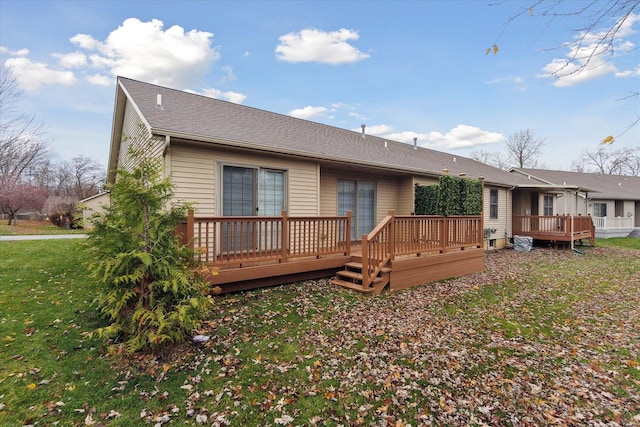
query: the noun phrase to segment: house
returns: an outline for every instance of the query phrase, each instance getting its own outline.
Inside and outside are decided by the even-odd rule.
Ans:
[[[104,191],[89,197],[78,202],[78,207],[82,212],[82,222],[83,228],[87,229],[91,229],[93,226],[91,220],[91,216],[97,213],[101,213],[104,211],[104,207],[108,206],[110,202],[109,192]]]
[[[635,229],[640,229],[640,177],[566,171],[515,168],[510,171],[515,174],[529,178],[543,184],[552,185],[580,185],[581,189],[574,194],[569,191],[560,193],[564,200],[559,199],[554,214],[570,214],[571,203],[565,203],[573,197],[575,201],[574,213],[578,215],[590,215],[595,225],[596,237],[600,238],[628,236]]]
[[[436,151],[367,134],[364,124],[360,133],[126,78],[118,77],[117,82],[107,182],[114,182],[114,169],[131,167],[128,146],[144,138],[154,141],[149,154],[162,159],[165,176],[170,176],[175,188],[175,199],[194,202],[198,213],[184,226],[183,235],[199,249],[203,261],[220,266],[220,274],[211,278],[212,283],[223,285],[224,290],[244,289],[306,278],[341,274],[340,284],[368,291],[378,291],[387,284],[397,289],[483,270],[483,249],[505,247],[512,234],[512,194],[519,184],[530,185],[532,181],[524,176],[497,169],[474,160]],[[484,179],[484,216],[476,218],[426,218],[413,215],[415,186],[436,184],[443,173]]]

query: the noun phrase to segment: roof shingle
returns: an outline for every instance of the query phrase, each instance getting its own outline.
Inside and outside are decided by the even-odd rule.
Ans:
[[[532,184],[528,179],[465,157],[454,155],[370,135],[363,138],[361,133],[199,95],[120,77],[118,81],[152,128],[153,132],[175,136],[187,137],[198,140],[250,147],[267,151],[301,156],[321,160],[339,161],[345,163],[439,176],[446,167],[454,176],[463,173],[472,178],[484,177],[487,182],[504,185]],[[162,108],[157,108],[157,95],[161,95]]]

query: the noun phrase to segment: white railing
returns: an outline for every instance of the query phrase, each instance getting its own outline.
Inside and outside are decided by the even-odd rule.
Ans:
[[[592,217],[594,224],[597,229],[618,229],[633,228],[633,217]]]

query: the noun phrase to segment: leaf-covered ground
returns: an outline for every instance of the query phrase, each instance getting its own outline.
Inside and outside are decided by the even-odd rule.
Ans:
[[[160,356],[133,359],[120,366],[119,384],[124,391],[136,386],[138,375],[154,377],[153,388],[135,388],[144,404],[139,420],[158,425],[180,420],[202,425],[342,425],[346,426],[499,425],[640,425],[640,258],[638,251],[609,248],[590,248],[583,254],[538,248],[525,254],[507,250],[486,254],[486,270],[482,273],[375,297],[357,295],[320,280],[223,296],[217,300],[216,315],[200,333],[212,337],[206,344],[190,344]],[[174,384],[177,378],[183,379],[179,389]]]

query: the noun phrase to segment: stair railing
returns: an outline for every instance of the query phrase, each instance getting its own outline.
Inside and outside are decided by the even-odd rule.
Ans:
[[[391,210],[388,215],[368,234],[362,234],[362,283],[363,289],[369,288],[382,269],[389,261],[393,259],[394,241],[394,232],[393,227],[395,215]]]

